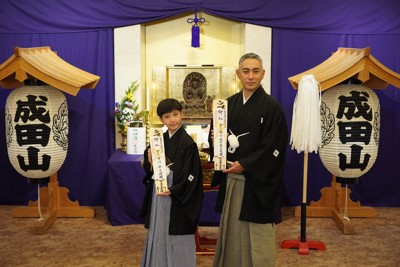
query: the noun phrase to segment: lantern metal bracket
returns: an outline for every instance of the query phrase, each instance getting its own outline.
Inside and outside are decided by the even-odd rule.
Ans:
[[[95,216],[95,209],[88,207],[80,207],[78,201],[73,202],[69,199],[68,194],[69,190],[64,187],[59,187],[59,181],[58,183],[57,172],[50,177],[50,182],[48,183],[48,187],[40,187],[40,193],[41,197],[40,202],[40,206],[44,211],[44,220],[40,221],[38,220],[34,222],[33,230],[34,234],[44,234],[51,226],[58,217],[81,218],[79,217],[92,218]],[[27,207],[19,207],[12,210],[12,217],[39,217],[38,205],[38,201],[30,201]]]

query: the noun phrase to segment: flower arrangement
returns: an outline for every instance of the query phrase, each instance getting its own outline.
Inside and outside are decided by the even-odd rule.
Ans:
[[[128,126],[135,127],[139,127],[143,126],[143,120],[147,112],[148,111],[138,111],[139,106],[136,101],[133,97],[134,92],[137,90],[139,85],[137,81],[134,81],[128,88],[125,92],[125,94],[121,101],[115,103],[115,109],[114,113],[117,121],[117,125],[120,133],[126,134]]]

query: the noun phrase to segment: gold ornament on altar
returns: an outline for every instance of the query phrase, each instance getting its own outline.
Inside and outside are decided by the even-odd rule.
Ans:
[[[122,136],[121,143],[121,150],[122,152],[126,152],[127,150],[127,133],[121,133],[121,138]]]

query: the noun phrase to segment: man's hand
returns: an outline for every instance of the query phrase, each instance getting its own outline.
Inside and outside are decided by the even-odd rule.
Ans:
[[[245,170],[244,169],[238,161],[236,161],[230,164],[232,165],[227,169],[222,172],[224,173],[234,173],[243,174],[241,173]]]

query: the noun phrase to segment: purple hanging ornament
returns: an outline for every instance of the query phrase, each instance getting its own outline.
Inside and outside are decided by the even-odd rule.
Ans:
[[[198,25],[198,23],[204,23],[206,19],[202,18],[198,18],[197,15],[197,11],[195,8],[195,14],[194,12],[195,17],[193,18],[189,18],[187,19],[187,23],[193,23],[192,28],[192,39],[191,46],[195,48],[198,47],[200,47],[200,28]]]
[[[195,23],[192,27],[192,37],[191,46],[197,48],[195,47],[200,47],[200,27],[196,24]]]

